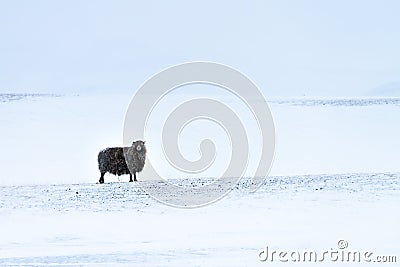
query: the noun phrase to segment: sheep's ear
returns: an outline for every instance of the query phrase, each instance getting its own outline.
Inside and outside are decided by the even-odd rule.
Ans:
[[[143,141],[143,144],[147,143],[145,142],[147,141]]]

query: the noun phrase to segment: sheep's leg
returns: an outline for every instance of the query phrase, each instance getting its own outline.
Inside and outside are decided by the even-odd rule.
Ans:
[[[101,176],[99,180],[99,183],[102,184],[104,183],[104,177],[105,173],[101,173]]]
[[[130,172],[129,176],[130,174],[130,178],[129,182],[133,182],[132,178],[132,174]]]
[[[136,172],[134,172],[134,181],[137,181],[136,176]]]

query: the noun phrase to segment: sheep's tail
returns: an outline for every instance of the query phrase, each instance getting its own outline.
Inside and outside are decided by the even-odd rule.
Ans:
[[[98,167],[101,172],[104,172],[106,169],[106,165],[105,167],[106,162],[105,162],[107,157],[106,157],[105,153],[106,155],[106,150],[103,150],[99,152],[98,157]]]

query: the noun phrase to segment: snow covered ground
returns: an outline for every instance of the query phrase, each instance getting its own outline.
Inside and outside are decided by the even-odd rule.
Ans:
[[[278,250],[315,250],[319,252],[337,248],[337,240],[347,240],[351,251],[370,251],[377,255],[397,255],[397,263],[384,265],[397,266],[400,259],[400,240],[398,204],[400,200],[400,169],[398,153],[400,149],[400,104],[397,98],[339,99],[275,99],[270,102],[277,130],[277,149],[272,174],[257,192],[252,194],[247,191],[249,179],[244,179],[228,196],[213,204],[199,209],[177,209],[160,204],[140,189],[139,183],[126,183],[128,177],[114,178],[108,175],[105,180],[115,182],[102,185],[94,184],[98,179],[96,158],[99,150],[107,146],[121,145],[123,116],[131,97],[124,95],[38,96],[2,95],[0,102],[1,153],[0,200],[0,265],[40,266],[45,265],[77,266],[81,265],[102,266],[268,266],[270,261],[261,262],[258,258],[259,251],[266,246]],[[325,261],[322,266],[348,266],[349,263]],[[199,186],[205,179],[193,180],[193,186]],[[273,262],[279,266],[292,265],[288,263]],[[307,266],[311,264],[295,263],[299,266]]]
[[[159,203],[147,196],[136,183],[110,183],[103,186],[94,184],[82,184],[43,186],[10,186],[0,188],[0,265],[44,265],[175,266],[259,266],[271,264],[257,260],[259,251],[267,245],[278,250],[309,250],[322,251],[337,247],[338,240],[348,240],[350,251],[370,251],[377,255],[396,255],[400,248],[398,227],[400,219],[397,207],[400,200],[400,173],[322,175],[283,177],[270,177],[257,193],[251,194],[246,189],[248,180],[244,180],[225,199],[204,208],[189,210],[172,208]],[[347,263],[331,263],[327,261],[322,265],[343,266]]]
[[[57,96],[44,95],[28,96],[14,94],[13,99],[20,98],[16,101],[0,102],[0,125],[1,133],[0,146],[5,153],[0,153],[0,161],[2,165],[2,175],[0,179],[0,185],[80,183],[90,183],[98,180],[97,155],[100,150],[112,146],[120,146],[122,142],[122,130],[126,109],[133,95],[102,95],[96,94]],[[330,174],[357,172],[396,172],[400,170],[397,158],[400,147],[400,126],[398,122],[400,117],[400,98],[307,99],[271,99],[270,105],[274,117],[276,129],[276,157],[271,171],[271,175]],[[250,155],[250,165],[258,160]],[[184,155],[197,157],[196,151]],[[0,100],[11,98],[0,94]],[[119,181],[111,177],[107,178],[112,181]],[[188,135],[190,143],[193,135]],[[157,156],[152,154],[150,149],[149,156]],[[191,148],[192,143],[185,147]],[[257,148],[255,143],[251,148]],[[18,168],[21,163],[24,168]]]

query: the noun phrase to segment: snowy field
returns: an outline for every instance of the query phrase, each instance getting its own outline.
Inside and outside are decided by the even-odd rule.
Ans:
[[[398,153],[400,149],[400,102],[399,98],[333,99],[274,99],[270,102],[276,125],[277,139],[276,157],[270,176],[256,193],[247,192],[249,179],[243,179],[229,195],[216,203],[199,209],[177,209],[160,204],[142,191],[139,183],[126,183],[128,177],[115,178],[107,175],[105,185],[96,184],[99,177],[96,160],[98,150],[108,146],[121,145],[123,116],[131,97],[123,95],[108,96],[94,95],[71,96],[51,95],[20,95],[4,94],[0,96],[1,161],[0,193],[0,266],[119,266],[271,266],[271,261],[262,262],[258,259],[259,251],[267,246],[277,250],[314,250],[320,252],[337,248],[337,240],[347,240],[351,251],[370,251],[377,255],[397,255],[397,262],[383,265],[398,266],[400,259],[400,215],[397,208],[400,198],[400,167]],[[316,266],[316,263],[280,263],[274,260],[274,265]],[[347,266],[355,264],[325,261],[320,266]],[[195,179],[191,186],[201,186],[207,179]]]
[[[267,245],[275,249],[323,251],[332,248],[337,249],[337,240],[347,240],[352,251],[370,251],[377,255],[398,255],[400,238],[398,204],[400,200],[400,173],[383,173],[378,174],[321,175],[313,176],[270,177],[257,193],[251,194],[246,190],[246,178],[225,199],[204,208],[191,210],[176,209],[159,204],[140,190],[137,184],[127,183],[112,183],[102,186],[94,184],[84,184],[41,186],[22,186],[0,187],[0,210],[0,266],[17,265],[25,266],[48,265],[73,266],[77,265],[140,266],[264,266],[272,263],[258,261],[258,251]],[[322,265],[343,266],[347,264],[326,262]]]

